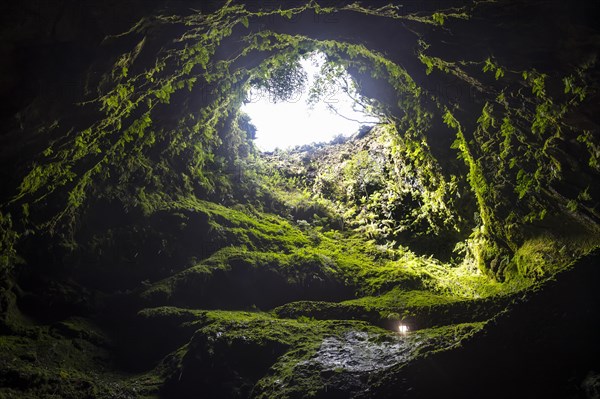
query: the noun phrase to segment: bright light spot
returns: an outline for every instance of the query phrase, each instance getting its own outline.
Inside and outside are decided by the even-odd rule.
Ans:
[[[409,327],[407,326],[408,325],[400,324],[398,328],[398,329],[401,334],[407,334],[409,330]]]
[[[261,151],[271,151],[277,148],[284,149],[295,146],[320,142],[328,142],[340,134],[346,137],[350,136],[358,131],[362,125],[374,125],[380,120],[376,117],[365,113],[363,107],[358,104],[340,87],[333,87],[330,93],[311,110],[307,103],[310,88],[325,61],[324,54],[316,53],[300,61],[308,76],[305,88],[302,95],[284,102],[276,103],[270,100],[268,95],[261,95],[257,90],[252,90],[249,94],[249,102],[242,106],[242,111],[249,115],[257,130],[255,144]],[[336,112],[332,111],[331,107],[335,108]]]

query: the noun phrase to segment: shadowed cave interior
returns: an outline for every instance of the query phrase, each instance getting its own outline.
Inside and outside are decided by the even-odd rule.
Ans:
[[[599,27],[600,6],[586,1],[336,1],[130,0],[122,2],[24,0],[0,5],[0,180],[0,398],[23,398],[588,398],[600,398],[600,270],[598,266],[600,237]],[[328,100],[332,87],[341,88],[376,122],[357,126],[354,134],[288,148],[260,151],[255,143],[261,133],[243,109],[256,89],[278,102],[289,102],[305,92],[314,105]],[[307,80],[300,63],[312,54],[323,58],[315,80]],[[294,134],[291,122],[281,121],[278,135]]]

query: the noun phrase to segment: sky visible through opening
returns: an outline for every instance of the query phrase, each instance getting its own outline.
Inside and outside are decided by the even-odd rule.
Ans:
[[[330,93],[311,108],[307,103],[309,88],[313,85],[316,75],[325,61],[325,56],[321,53],[314,53],[300,62],[308,77],[305,88],[301,95],[287,101],[275,103],[266,94],[262,95],[253,89],[249,95],[249,101],[242,106],[242,111],[249,115],[252,123],[257,127],[255,144],[262,151],[272,151],[277,148],[284,149],[300,145],[323,142],[328,142],[340,134],[347,137],[357,132],[362,125],[373,125],[379,121],[376,117],[364,113],[362,107],[358,106],[340,87],[329,88]],[[336,109],[337,113],[329,109],[328,104]]]

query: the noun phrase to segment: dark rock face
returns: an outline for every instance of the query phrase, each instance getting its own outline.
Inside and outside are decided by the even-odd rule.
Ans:
[[[361,5],[353,2],[171,1],[82,2],[25,0],[0,6],[0,181],[0,397],[15,398],[397,398],[597,398],[600,394],[600,311],[599,226],[599,101],[600,6],[587,2],[533,1],[369,2]],[[317,49],[347,69],[376,109],[391,122],[358,132],[352,139],[266,155],[252,150],[253,128],[238,114],[245,85],[282,63]],[[406,335],[398,331],[400,322],[410,328]]]

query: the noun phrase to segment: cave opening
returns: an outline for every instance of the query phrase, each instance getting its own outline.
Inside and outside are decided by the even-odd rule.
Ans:
[[[254,143],[262,151],[270,151],[317,143],[331,142],[335,137],[340,142],[361,130],[365,130],[379,123],[380,119],[373,111],[369,112],[368,108],[372,108],[367,100],[363,99],[353,78],[340,65],[328,60],[325,54],[317,50],[303,56],[295,62],[285,62],[276,69],[269,69],[265,77],[251,79],[252,84],[241,108],[256,128]]]

